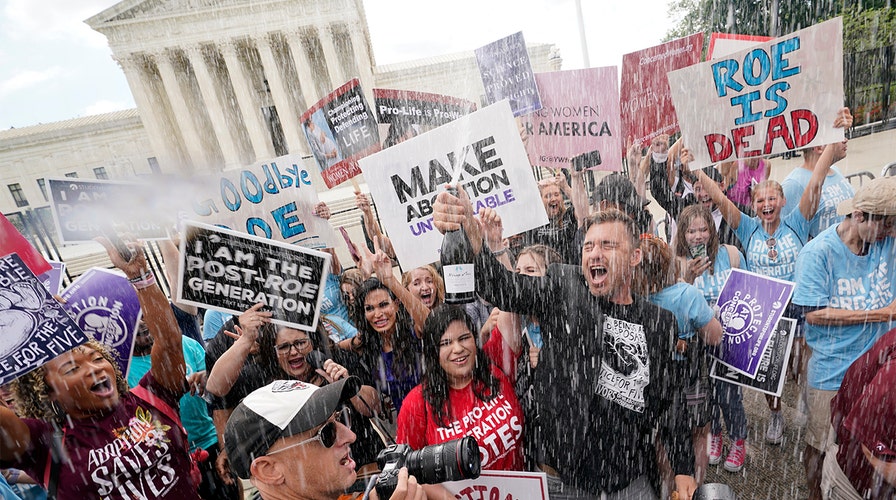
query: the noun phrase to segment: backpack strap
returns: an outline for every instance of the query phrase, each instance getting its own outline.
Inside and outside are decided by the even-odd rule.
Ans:
[[[740,257],[739,253],[736,248],[731,245],[726,244],[722,246],[724,246],[729,256],[729,262],[732,269],[736,268],[740,270]]]
[[[47,461],[44,472],[43,484],[46,488],[48,500],[57,500],[57,492],[63,458],[65,456],[64,451],[65,427],[59,427],[54,423],[54,430],[52,438],[53,442],[48,452]]]

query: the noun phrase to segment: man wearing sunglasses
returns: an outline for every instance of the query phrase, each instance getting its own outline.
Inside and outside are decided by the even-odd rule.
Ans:
[[[849,365],[870,348],[896,322],[896,245],[894,241],[896,218],[896,178],[886,177],[869,181],[859,188],[854,197],[841,203],[836,212],[845,217],[843,221],[825,230],[804,246],[797,258],[795,277],[796,285],[792,301],[806,320],[806,342],[813,351],[809,361],[807,378],[809,415],[806,435],[805,464],[811,499],[820,498],[821,465],[830,442],[829,436],[831,411],[830,402],[839,389]]]
[[[357,438],[351,429],[349,413],[345,407],[361,388],[360,378],[351,376],[321,387],[295,380],[279,380],[250,393],[236,408],[227,423],[224,435],[225,445],[232,469],[242,478],[250,480],[264,500],[291,499],[337,499],[356,481],[355,463],[350,454],[350,445]],[[390,499],[424,499],[426,495],[404,468],[399,477],[399,485]],[[377,498],[374,491],[369,498]]]

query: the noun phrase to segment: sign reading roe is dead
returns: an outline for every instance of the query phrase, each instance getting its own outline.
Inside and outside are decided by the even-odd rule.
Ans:
[[[842,19],[837,18],[728,55],[723,58],[670,72],[668,78],[685,145],[690,148],[695,158],[690,166],[694,170],[718,162],[768,155],[841,141],[844,137],[843,130],[832,127],[838,112],[843,105]]]

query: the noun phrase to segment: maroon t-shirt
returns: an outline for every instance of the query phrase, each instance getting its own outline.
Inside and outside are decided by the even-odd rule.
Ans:
[[[190,480],[191,464],[183,434],[179,426],[165,414],[129,392],[120,396],[120,404],[108,413],[87,419],[73,420],[65,428],[64,448],[71,462],[61,464],[58,484],[58,498],[87,499],[198,499],[197,490]],[[31,448],[16,465],[30,476],[43,482],[50,475],[45,470],[49,463],[48,454],[52,441],[53,427],[45,421],[33,419],[23,419],[31,434]],[[140,380],[140,385],[146,387],[177,412],[180,396],[161,387],[154,379],[151,371]]]

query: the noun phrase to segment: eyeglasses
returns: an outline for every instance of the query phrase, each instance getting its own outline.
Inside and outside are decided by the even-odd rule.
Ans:
[[[768,252],[767,254],[769,259],[773,260],[777,260],[778,256],[778,251],[776,250],[777,240],[773,237],[769,237],[765,243],[768,248]]]
[[[305,350],[309,347],[311,343],[309,339],[305,338],[296,340],[291,343],[285,343],[275,346],[277,353],[283,355],[288,355],[294,348],[299,354]]]
[[[351,428],[351,422],[350,411],[346,406],[335,412],[330,418],[318,431],[313,437],[271,452],[265,454],[269,456],[280,452],[307,444],[318,440],[324,448],[329,448],[333,447],[336,441],[338,432],[337,423],[341,423],[350,430]]]

